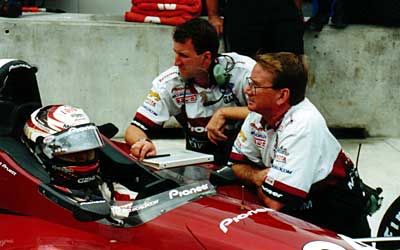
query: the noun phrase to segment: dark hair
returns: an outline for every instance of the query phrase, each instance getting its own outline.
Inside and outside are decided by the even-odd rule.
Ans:
[[[273,89],[279,89],[288,88],[290,92],[289,104],[293,106],[305,99],[305,94],[308,78],[308,66],[305,60],[305,56],[300,55],[296,55],[292,53],[288,52],[281,52],[277,53],[257,54],[256,59],[257,63],[264,69],[273,74],[274,78],[273,83]]]
[[[192,19],[180,25],[176,26],[173,36],[174,41],[180,43],[185,43],[188,39],[192,39],[192,43],[197,54],[201,54],[207,51],[211,52],[213,59],[217,57],[219,46],[219,40],[218,35],[214,27],[206,20],[199,18],[195,18],[197,19]]]

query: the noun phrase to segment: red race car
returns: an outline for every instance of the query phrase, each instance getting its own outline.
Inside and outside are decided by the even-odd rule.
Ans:
[[[351,239],[257,204],[257,199],[248,192],[243,196],[244,191],[240,185],[223,185],[226,180],[220,174],[208,168],[193,166],[155,171],[134,160],[123,150],[124,144],[114,142],[103,135],[109,132],[102,127],[104,144],[100,153],[100,173],[103,179],[110,182],[117,182],[138,193],[134,201],[116,205],[105,199],[79,201],[73,200],[53,185],[47,172],[19,138],[23,124],[31,112],[42,106],[35,75],[36,69],[24,61],[14,60],[0,60],[0,105],[0,249],[49,249],[53,250],[80,249],[84,250],[99,249],[115,250],[136,249],[241,249],[302,250],[324,249],[329,250],[374,249]]]

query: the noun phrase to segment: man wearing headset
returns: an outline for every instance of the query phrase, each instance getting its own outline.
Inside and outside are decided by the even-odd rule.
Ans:
[[[241,123],[248,113],[246,97],[244,91],[249,77],[255,63],[253,59],[233,53],[218,55],[219,41],[216,30],[205,19],[194,19],[176,27],[173,35],[174,43],[173,47],[175,54],[175,65],[159,75],[153,81],[153,85],[145,101],[137,110],[130,125],[125,132],[125,139],[128,145],[131,145],[131,154],[141,160],[146,156],[156,155],[156,147],[148,138],[145,132],[150,130],[161,129],[164,123],[173,116],[185,128],[186,136],[186,147],[195,151],[214,154],[215,164],[225,164],[228,158],[231,146]]]

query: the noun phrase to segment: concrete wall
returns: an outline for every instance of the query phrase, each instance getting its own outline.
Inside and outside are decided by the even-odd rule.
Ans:
[[[44,104],[65,103],[81,107],[85,109],[94,122],[99,124],[111,121],[118,126],[122,135],[136,109],[143,101],[154,77],[173,64],[173,57],[171,33],[174,27],[161,25],[123,22],[122,15],[68,14],[52,14],[26,15],[16,19],[0,18],[0,58],[18,58],[40,67],[37,75]],[[396,97],[400,92],[400,48],[400,30],[369,26],[351,26],[343,30],[324,29],[319,35],[309,33],[305,35],[306,52],[309,57],[311,70],[308,96],[322,112],[331,126],[350,127],[365,127],[372,136],[399,136],[400,99]]]
[[[388,28],[373,26],[352,25],[343,30],[325,28],[317,37],[315,33],[305,33],[305,50],[309,58],[311,71],[309,85],[308,96],[316,104],[327,120],[330,126],[345,127],[364,127],[371,136],[400,136],[400,28]]]
[[[71,104],[83,108],[95,122],[99,124],[112,121],[117,125],[122,133],[130,122],[136,109],[143,101],[150,87],[153,78],[171,65],[173,56],[171,34],[173,27],[169,26],[122,22],[122,17],[101,16],[101,21],[97,20],[98,16],[87,14],[61,14],[59,15],[37,15],[15,19],[0,18],[0,58],[16,58],[24,60],[39,67],[39,71],[37,75],[43,103],[48,104],[62,103]]]

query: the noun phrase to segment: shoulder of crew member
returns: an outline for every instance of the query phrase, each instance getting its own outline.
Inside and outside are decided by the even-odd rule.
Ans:
[[[154,79],[153,82],[152,81],[154,87],[163,88],[167,88],[169,84],[170,85],[176,83],[174,84],[178,84],[182,82],[179,74],[179,70],[177,66],[173,66],[163,72]]]
[[[184,82],[180,77],[178,67],[174,66],[163,72],[153,80],[152,84],[153,86],[153,91],[155,91],[163,95],[166,94],[168,95],[173,92],[174,89],[184,88]]]
[[[312,103],[310,103],[307,98],[295,106],[293,106],[286,115],[288,118],[284,122],[283,126],[292,130],[293,130],[293,133],[300,133],[301,131],[306,132],[306,131],[311,132],[326,126],[326,121],[320,113]]]
[[[252,69],[256,63],[256,61],[250,57],[249,56],[241,55],[235,52],[231,52],[227,53],[223,53],[222,55],[225,55],[230,57],[234,60],[235,64],[235,68],[245,68],[249,70],[253,70]]]

